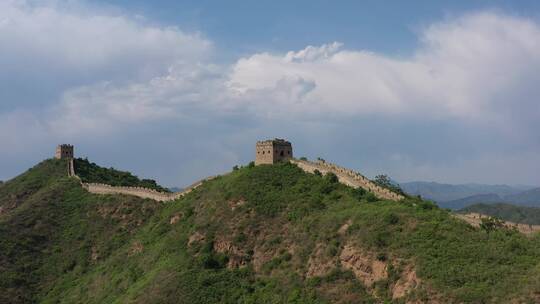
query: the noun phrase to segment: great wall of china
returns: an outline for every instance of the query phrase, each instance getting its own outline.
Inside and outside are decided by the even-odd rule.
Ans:
[[[332,173],[336,175],[339,182],[348,186],[355,188],[362,188],[373,193],[377,198],[395,201],[399,201],[405,198],[404,196],[379,186],[361,174],[355,171],[321,160],[315,162],[302,159],[298,159],[292,158],[292,152],[290,153],[291,157],[284,158],[279,149],[275,151],[276,154],[268,158],[268,141],[264,141],[264,145],[257,146],[256,153],[256,163],[263,164],[272,164],[281,161],[288,161],[308,173],[314,173],[318,171],[322,174]],[[200,186],[206,181],[211,180],[219,176],[212,176],[201,180],[187,187],[182,191],[173,193],[161,192],[153,189],[141,187],[113,186],[107,184],[95,183],[84,183],[76,173],[75,170],[73,154],[73,146],[67,145],[62,145],[57,148],[56,158],[68,158],[68,176],[78,179],[82,187],[91,193],[98,194],[117,194],[130,195],[146,199],[150,199],[161,202],[173,201],[182,197]],[[503,222],[506,227],[515,229],[524,234],[531,234],[540,231],[540,225],[528,225],[509,222]],[[477,227],[481,224],[481,219],[488,216],[480,214],[470,213],[472,214],[454,214],[455,217],[465,221],[471,225]],[[287,150],[291,143],[285,142],[286,143],[283,149]],[[282,140],[278,144],[283,145]],[[68,151],[62,150],[67,147]]]
[[[330,172],[334,174],[338,177],[339,182],[354,188],[362,188],[375,194],[378,198],[396,201],[398,201],[404,198],[403,196],[377,185],[359,173],[349,169],[330,163],[323,161],[311,162],[311,161],[295,159],[290,159],[289,161],[308,173],[314,173],[316,169],[323,174],[329,173]]]
[[[200,186],[206,181],[216,178],[217,176],[208,177],[197,182],[187,187],[182,191],[173,193],[161,192],[153,189],[141,187],[117,186],[112,186],[107,184],[95,183],[85,183],[75,174],[74,163],[74,159],[69,159],[68,164],[68,176],[76,178],[80,181],[82,187],[91,193],[98,194],[119,194],[136,196],[142,198],[146,198],[161,202],[173,201],[182,197]]]
[[[280,139],[273,140],[258,142],[256,146],[256,164],[272,164],[281,161],[288,161],[296,165],[306,172],[311,173],[318,171],[324,174],[331,173],[335,174],[340,182],[354,188],[362,188],[373,193],[377,198],[398,201],[405,197],[377,185],[361,174],[352,170],[330,163],[323,161],[314,162],[292,158],[292,145],[287,141]],[[162,192],[147,188],[141,187],[114,186],[100,183],[84,183],[77,175],[75,171],[73,145],[58,145],[56,152],[56,158],[63,158],[68,159],[68,176],[73,177],[78,179],[82,187],[91,193],[100,194],[120,194],[137,196],[138,197],[152,199],[161,202],[173,201],[185,195],[200,186],[206,181],[216,178],[217,176],[208,177],[197,182],[186,188],[180,192],[172,193]]]
[[[290,159],[289,161],[308,173],[313,173],[317,170],[324,174],[331,172],[337,176],[339,181],[344,184],[356,188],[360,187],[372,192],[379,198],[398,201],[404,198],[400,195],[379,186],[375,184],[361,174],[345,168],[329,163],[320,161],[316,162],[294,159]],[[77,178],[81,183],[82,187],[91,193],[98,194],[118,194],[131,195],[143,198],[147,198],[162,202],[173,201],[187,194],[203,184],[203,182],[213,179],[218,176],[207,177],[191,185],[180,192],[172,193],[162,192],[147,188],[141,187],[114,186],[98,183],[83,183],[75,173],[73,159],[70,159],[68,163],[68,175]]]

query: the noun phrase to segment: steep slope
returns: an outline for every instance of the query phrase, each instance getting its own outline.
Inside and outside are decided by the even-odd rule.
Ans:
[[[97,196],[86,193],[76,180],[67,178],[67,163],[63,160],[47,160],[18,177],[5,183],[0,190],[0,303],[25,303],[38,302],[47,294],[56,289],[68,288],[58,283],[61,277],[65,283],[74,280],[95,266],[100,259],[104,259],[124,244],[154,211],[159,205],[152,201],[145,201],[132,197]]]
[[[534,225],[540,225],[540,208],[532,207],[518,206],[510,204],[500,203],[495,204],[475,204],[459,210],[460,213],[478,213],[491,216],[497,217],[506,221],[517,223],[529,224]]]
[[[530,238],[509,230],[497,229],[488,232],[468,225],[430,203],[410,198],[401,202],[379,201],[372,195],[360,189],[353,189],[338,183],[336,176],[308,174],[289,163],[242,168],[208,182],[177,201],[161,204],[128,196],[92,195],[81,189],[77,182],[63,176],[61,162],[48,161],[34,169],[51,178],[27,193],[19,184],[30,172],[4,185],[20,201],[0,217],[0,269],[10,273],[0,281],[0,302],[90,303],[377,303],[399,298],[401,302],[499,303],[537,301],[540,293],[540,240],[538,236]],[[0,193],[2,200],[11,197],[2,186]]]

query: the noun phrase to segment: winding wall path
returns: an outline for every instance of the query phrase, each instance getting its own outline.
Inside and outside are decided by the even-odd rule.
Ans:
[[[335,174],[338,178],[339,182],[354,188],[362,188],[375,194],[378,198],[396,201],[403,199],[403,196],[386,189],[375,184],[359,173],[349,169],[330,163],[322,161],[314,162],[304,160],[290,159],[291,163],[295,164],[306,172],[313,173],[317,170],[324,174],[331,172]],[[75,173],[73,158],[68,163],[68,175],[79,179],[82,187],[91,193],[100,194],[120,194],[131,195],[143,198],[147,198],[162,202],[173,201],[189,193],[201,185],[206,181],[216,178],[217,176],[208,177],[197,182],[191,185],[180,192],[172,193],[161,192],[156,190],[142,187],[136,187],[114,186],[98,183],[83,183],[81,179]]]
[[[330,172],[334,173],[338,178],[339,182],[354,188],[362,188],[375,194],[378,198],[396,201],[399,201],[405,197],[401,195],[379,186],[374,183],[359,173],[349,169],[330,163],[323,161],[312,162],[310,161],[296,159],[292,159],[289,161],[307,172],[312,173],[316,170],[320,171],[323,174]]]
[[[173,193],[162,192],[152,189],[141,187],[114,186],[98,183],[85,183],[75,174],[73,158],[68,163],[68,175],[77,178],[80,182],[83,188],[87,190],[88,192],[96,194],[118,194],[131,195],[143,198],[147,198],[162,202],[172,201],[182,197],[200,186],[206,181],[216,178],[217,176],[208,177],[197,182],[189,186],[182,191]]]

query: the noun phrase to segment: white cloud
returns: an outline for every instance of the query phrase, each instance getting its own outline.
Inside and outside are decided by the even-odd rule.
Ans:
[[[281,90],[284,79],[299,79],[312,83],[312,91],[297,96],[298,102],[291,100],[289,110],[298,113],[313,112],[326,114],[349,115],[378,114],[428,116],[445,119],[455,118],[502,124],[512,118],[514,123],[520,123],[507,112],[521,105],[533,106],[539,104],[534,97],[540,95],[540,89],[535,85],[540,79],[537,72],[540,67],[540,25],[532,20],[489,12],[465,15],[460,18],[432,25],[423,31],[420,38],[421,46],[411,58],[394,58],[372,52],[341,49],[338,43],[316,47],[310,46],[298,52],[290,52],[282,56],[265,53],[257,54],[239,60],[233,67],[229,83],[230,88],[241,95],[249,95],[252,99],[259,92],[259,102],[267,104],[268,111],[272,111],[275,100],[268,97],[268,91],[276,92]],[[530,119],[538,119],[540,112],[535,112]],[[528,92],[529,96],[523,96],[523,92]]]
[[[150,33],[157,31],[156,38],[168,50],[170,40],[175,40],[179,50],[168,63],[168,71],[149,79],[129,82],[102,82],[66,90],[58,111],[63,114],[51,123],[57,129],[64,129],[63,124],[73,125],[72,131],[92,129],[125,123],[136,123],[165,118],[176,118],[188,115],[190,111],[225,112],[236,112],[263,117],[287,117],[293,119],[308,119],[324,117],[350,117],[375,114],[393,117],[403,117],[442,120],[453,119],[495,125],[511,133],[522,132],[539,118],[540,112],[521,111],[520,108],[538,107],[538,102],[529,96],[540,96],[540,89],[535,84],[540,78],[536,72],[540,67],[540,26],[531,20],[489,12],[483,12],[431,25],[420,34],[421,45],[411,58],[395,58],[367,51],[347,50],[338,42],[317,47],[309,46],[302,50],[281,55],[262,53],[240,59],[229,68],[214,65],[208,60],[192,55],[184,40],[193,39],[199,43],[195,50],[205,50],[210,43],[177,31],[144,28],[132,21],[122,20],[119,24],[132,24],[133,39],[128,38],[128,42],[104,43],[113,50],[120,43],[118,54],[131,52],[122,47],[142,37],[142,45],[154,44],[143,39]],[[117,22],[112,21],[103,28],[115,28]],[[153,65],[153,60],[143,61],[141,65]]]
[[[43,92],[50,90],[56,90],[51,98],[57,98],[64,91],[77,86],[92,85],[97,82],[110,81],[125,83],[144,81],[165,74],[172,64],[179,62],[196,62],[205,59],[212,54],[212,43],[197,33],[187,33],[175,27],[161,27],[152,25],[132,16],[96,11],[78,1],[54,1],[39,5],[26,1],[7,0],[0,2],[0,64],[0,90],[5,91],[16,87],[20,91],[16,97],[21,100],[25,97],[29,100],[44,99]],[[11,101],[11,109],[18,106],[15,101]],[[58,100],[48,100],[49,103]]]
[[[493,12],[475,13],[431,25],[420,33],[419,46],[412,56],[399,58],[365,50],[351,50],[336,42],[278,54],[258,53],[239,59],[231,64],[212,62],[213,43],[197,33],[187,33],[177,28],[156,26],[148,23],[144,18],[100,11],[85,11],[79,6],[66,6],[63,1],[41,6],[30,5],[25,1],[9,1],[0,2],[0,67],[0,95],[11,90],[16,97],[28,94],[29,100],[40,100],[43,88],[52,89],[56,95],[37,106],[16,101],[0,112],[0,142],[18,146],[18,151],[28,150],[31,146],[49,141],[108,137],[108,142],[140,142],[138,129],[150,130],[160,124],[175,123],[184,136],[204,147],[221,150],[213,140],[222,138],[257,137],[263,132],[295,132],[296,137],[309,136],[320,145],[334,147],[336,141],[346,141],[342,149],[355,148],[363,138],[355,138],[359,128],[370,129],[370,124],[357,123],[365,118],[387,121],[442,121],[462,126],[469,125],[477,130],[471,137],[457,144],[469,144],[482,134],[501,134],[501,146],[513,144],[525,146],[524,159],[536,161],[539,145],[536,133],[540,116],[540,86],[540,25],[535,21]],[[425,165],[419,163],[419,157],[392,144],[409,135],[402,129],[382,132],[375,127],[362,133],[374,155],[380,156],[386,144],[396,151],[388,163],[400,163],[382,169],[399,171],[398,177],[405,179],[408,171],[413,172],[407,162],[418,167],[414,176],[459,175],[449,167],[432,165],[436,159]],[[458,162],[462,164],[476,163],[475,171],[495,174],[489,162],[476,161],[482,158],[517,164],[526,171],[526,161],[518,162],[509,150],[490,158],[489,151]],[[199,153],[167,139],[167,149],[182,149],[184,163],[193,162]],[[231,151],[219,159],[239,160]],[[427,145],[420,137],[407,145]],[[182,172],[187,182],[192,172]],[[163,161],[162,168],[168,168],[169,159]],[[240,131],[248,123],[253,129]],[[531,170],[526,177],[539,176]],[[393,136],[386,143],[379,138]],[[156,173],[160,168],[148,163]],[[429,147],[429,151],[441,152],[437,148]],[[161,130],[171,136],[172,130]],[[123,138],[130,131],[132,138]]]

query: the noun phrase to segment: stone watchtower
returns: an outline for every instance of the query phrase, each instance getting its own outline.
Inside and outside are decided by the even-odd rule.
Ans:
[[[66,144],[62,144],[57,146],[55,156],[56,159],[73,159],[74,155],[74,149],[73,145]]]
[[[256,150],[255,165],[266,164],[272,164],[276,163],[280,161],[287,160],[293,157],[292,147],[291,143],[283,139],[276,139],[271,140],[259,141],[256,144]]]

